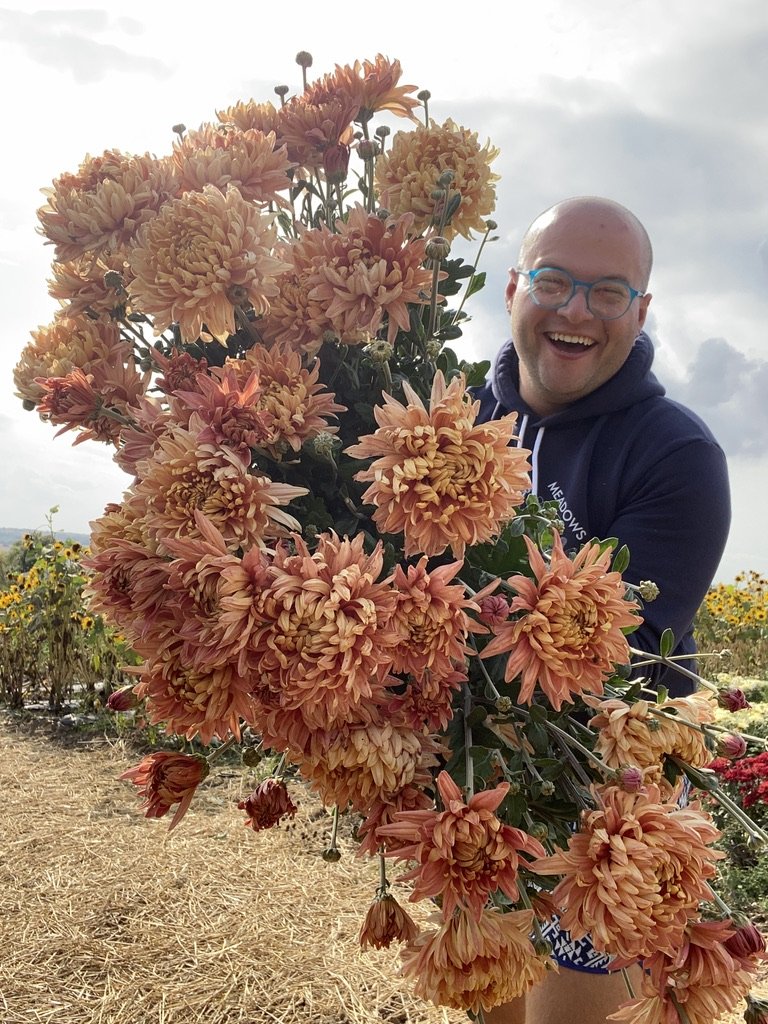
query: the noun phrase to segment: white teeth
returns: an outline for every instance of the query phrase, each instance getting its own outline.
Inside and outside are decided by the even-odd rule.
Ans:
[[[551,340],[564,342],[570,344],[577,344],[586,347],[591,347],[594,343],[593,339],[586,337],[566,334],[550,333],[549,336]]]

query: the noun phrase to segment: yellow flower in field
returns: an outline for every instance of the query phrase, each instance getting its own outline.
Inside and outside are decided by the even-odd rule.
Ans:
[[[380,204],[394,214],[413,213],[416,218],[415,230],[424,231],[432,222],[436,212],[432,193],[438,186],[438,180],[444,172],[451,171],[453,178],[450,188],[461,196],[461,203],[441,233],[451,240],[457,233],[468,239],[472,231],[485,232],[484,221],[495,209],[495,183],[499,178],[489,167],[500,151],[488,142],[481,148],[476,132],[471,132],[448,119],[442,126],[434,122],[411,131],[400,131],[393,136],[391,148],[376,163],[376,184],[380,192]]]
[[[273,215],[264,214],[231,186],[224,193],[213,186],[205,186],[202,192],[191,192],[166,204],[158,215],[141,230],[132,251],[131,264],[136,277],[131,287],[132,300],[153,319],[156,333],[160,333],[176,321],[185,341],[195,342],[204,330],[223,343],[236,330],[235,307],[249,303],[258,314],[268,312],[270,299],[279,293],[274,278],[286,265],[270,254],[276,238]]]
[[[407,406],[384,394],[385,405],[374,409],[378,430],[346,449],[347,454],[357,459],[375,458],[370,468],[357,474],[356,479],[372,482],[362,499],[377,506],[373,519],[382,533],[405,533],[405,556],[417,554],[438,555],[450,547],[457,559],[463,557],[466,546],[490,541],[513,516],[529,484],[527,450],[509,446],[516,422],[516,413],[482,425],[475,422],[479,405],[468,396],[464,377],[460,374],[447,385],[440,370],[434,378],[429,411],[407,381],[403,385]]]

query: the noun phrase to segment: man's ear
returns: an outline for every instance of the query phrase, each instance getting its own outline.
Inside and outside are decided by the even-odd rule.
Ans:
[[[639,301],[638,319],[639,327],[642,328],[646,320],[648,307],[652,298],[652,294],[646,293]]]
[[[513,268],[510,268],[509,273],[509,279],[505,291],[505,298],[507,311],[510,312],[512,300],[517,290],[520,279],[520,272]]]

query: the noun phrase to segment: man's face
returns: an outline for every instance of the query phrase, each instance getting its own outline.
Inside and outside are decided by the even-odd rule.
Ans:
[[[611,378],[625,362],[643,325],[651,295],[635,298],[622,318],[606,321],[595,317],[587,307],[585,289],[577,288],[568,305],[555,310],[538,307],[528,293],[527,278],[513,269],[506,292],[514,342],[520,361],[520,394],[538,414],[548,415],[587,395]],[[531,270],[546,266],[566,270],[576,280],[592,282],[604,277],[624,279],[632,288],[643,291],[645,270],[643,243],[633,226],[611,211],[587,207],[558,209],[529,237],[522,256],[521,270]]]

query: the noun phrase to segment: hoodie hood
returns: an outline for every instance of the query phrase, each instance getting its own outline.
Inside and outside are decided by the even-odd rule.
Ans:
[[[494,398],[508,411],[515,411],[528,416],[532,425],[554,426],[612,413],[632,406],[651,397],[664,395],[665,389],[651,371],[654,355],[652,342],[646,332],[641,332],[636,340],[628,358],[615,375],[594,391],[557,412],[543,417],[534,412],[519,395],[519,362],[512,338],[505,344],[500,351],[493,369],[491,382]]]

